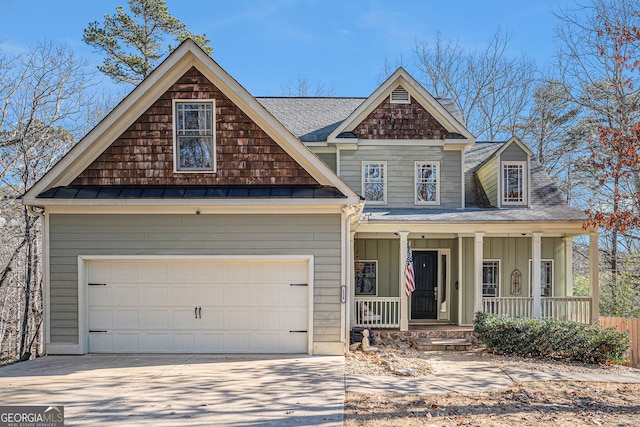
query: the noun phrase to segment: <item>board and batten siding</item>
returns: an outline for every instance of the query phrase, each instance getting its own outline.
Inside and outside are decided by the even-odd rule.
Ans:
[[[400,265],[400,239],[358,239],[354,244],[354,256],[358,256],[359,260],[365,261],[377,261],[377,297],[399,297]],[[449,249],[451,254],[450,265],[451,269],[450,286],[450,321],[457,321],[458,291],[455,287],[455,282],[459,280],[458,269],[458,248],[457,239],[416,239],[410,238],[413,251],[428,250]]]
[[[341,282],[341,216],[336,214],[246,215],[97,215],[79,214],[75,215],[49,214],[50,281],[50,343],[78,343],[78,255],[314,255],[314,342],[340,342],[341,314],[340,290]]]
[[[362,194],[362,161],[378,162],[387,161],[387,202],[385,206],[398,208],[443,209],[461,208],[462,190],[461,151],[445,151],[442,147],[407,145],[393,145],[360,147],[354,151],[342,150],[340,154],[340,177],[358,194]],[[434,162],[440,162],[440,205],[415,205],[415,161]]]
[[[483,165],[475,172],[482,187],[491,205],[491,206],[498,207],[498,161],[496,157],[493,157]]]
[[[499,297],[530,297],[530,260],[532,256],[532,243],[529,237],[516,238],[508,237],[485,237],[483,243],[483,259],[500,260],[499,283]],[[462,304],[462,324],[473,324],[474,306],[474,238],[464,237],[463,241]],[[565,275],[565,261],[564,242],[561,237],[543,237],[541,241],[541,259],[545,260],[549,259],[553,260],[553,296],[566,296]],[[511,294],[511,274],[516,268],[522,273],[522,289],[519,295]]]

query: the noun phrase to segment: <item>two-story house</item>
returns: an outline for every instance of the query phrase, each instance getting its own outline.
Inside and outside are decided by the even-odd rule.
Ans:
[[[505,142],[475,142],[451,101],[435,99],[403,69],[398,70],[367,98],[255,98],[188,39],[23,196],[23,202],[44,219],[45,339],[48,354],[83,354],[89,352],[221,352],[341,354],[347,349],[350,328],[360,326],[407,330],[414,324],[471,324],[476,311],[534,316],[551,316],[587,322],[597,317],[597,233],[591,233],[593,298],[572,298],[572,238],[588,233],[582,229],[584,214],[565,205],[559,192],[525,144],[514,138]],[[416,290],[406,293],[406,268],[411,247]]]

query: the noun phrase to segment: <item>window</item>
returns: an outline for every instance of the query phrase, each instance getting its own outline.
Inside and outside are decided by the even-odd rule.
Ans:
[[[363,162],[362,171],[363,174],[362,179],[363,193],[366,201],[375,204],[382,204],[386,203],[386,162]]]
[[[499,260],[484,260],[483,263],[482,278],[483,276],[483,297],[498,297],[499,277]]]
[[[174,101],[174,153],[175,170],[182,172],[210,172],[215,171],[215,166],[214,105],[213,101]]]
[[[415,165],[415,204],[439,204],[439,181],[438,177],[439,173],[439,163],[437,162],[430,163],[416,162]]]
[[[502,162],[502,189],[503,193],[502,198],[502,204],[526,204],[527,202],[525,175],[525,166],[526,162]]]
[[[541,297],[553,297],[553,260],[541,260]],[[530,295],[533,295],[533,264],[531,259],[529,260],[530,274]]]
[[[377,261],[363,261],[355,260],[355,282],[356,280],[355,293],[356,296],[377,295]]]

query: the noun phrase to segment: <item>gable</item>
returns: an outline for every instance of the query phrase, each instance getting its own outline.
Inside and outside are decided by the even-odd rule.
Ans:
[[[327,143],[356,143],[360,139],[378,140],[382,139],[401,140],[422,140],[428,143],[448,146],[453,149],[461,149],[475,143],[475,138],[460,120],[459,115],[454,114],[442,105],[402,68],[399,68],[341,123],[328,135]]]
[[[363,120],[351,131],[360,139],[388,139],[392,140],[437,139],[443,139],[448,132],[446,128],[413,97],[409,97],[407,92],[408,103],[396,103],[388,96]]]
[[[520,145],[513,143],[507,146],[500,154],[500,161],[528,161],[528,154],[523,149]]]
[[[167,90],[101,154],[82,172],[72,181],[71,185],[203,185],[291,184],[315,185],[319,183],[219,89],[194,67],[192,67]],[[172,104],[173,99],[190,100],[215,99],[216,164],[216,172],[196,173],[174,172],[174,153]]]

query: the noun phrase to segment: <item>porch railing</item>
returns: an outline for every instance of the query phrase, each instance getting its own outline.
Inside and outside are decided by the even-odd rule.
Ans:
[[[591,319],[591,297],[541,297],[541,317],[572,321],[583,323],[590,323]],[[483,299],[483,311],[490,314],[503,315],[510,317],[533,317],[533,298],[509,297],[487,297]]]
[[[355,305],[354,310],[355,326],[359,327],[382,328],[399,328],[399,324],[400,314],[399,310],[400,304],[400,297],[354,297]]]

